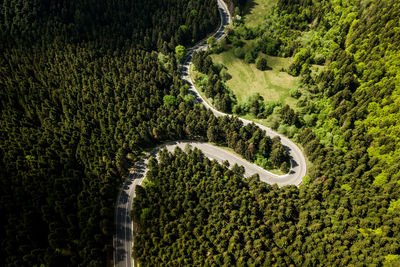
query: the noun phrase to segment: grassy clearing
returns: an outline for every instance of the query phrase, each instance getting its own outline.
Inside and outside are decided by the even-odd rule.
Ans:
[[[242,60],[235,57],[232,50],[227,51],[216,55],[212,55],[212,59],[216,63],[222,64],[227,67],[227,71],[232,78],[226,82],[228,86],[232,91],[239,101],[242,101],[252,94],[258,93],[263,97],[265,101],[280,101],[293,107],[295,106],[295,99],[290,96],[289,91],[298,85],[298,78],[294,77],[280,70],[283,68],[287,69],[291,62],[292,58],[285,58],[266,56],[268,65],[272,70],[261,71],[256,68],[254,64],[247,64]]]
[[[233,77],[225,83],[237,98],[238,101],[243,101],[252,94],[258,93],[263,97],[265,101],[279,101],[294,108],[297,101],[289,95],[289,91],[298,86],[298,78],[291,76],[285,72],[281,72],[282,68],[287,69],[291,63],[292,58],[273,57],[264,55],[267,59],[267,63],[271,70],[263,71],[258,70],[254,64],[247,64],[242,60],[235,57],[232,49],[217,55],[212,55],[213,62],[225,65],[228,73]],[[265,17],[270,16],[277,1],[275,0],[248,0],[243,12],[245,25],[248,27],[257,27],[263,23]],[[251,46],[252,40],[246,42],[244,50]]]
[[[263,18],[272,14],[272,7],[276,4],[276,0],[248,0],[244,9],[245,18],[245,22],[246,26],[251,27],[256,27],[259,25],[263,22]]]

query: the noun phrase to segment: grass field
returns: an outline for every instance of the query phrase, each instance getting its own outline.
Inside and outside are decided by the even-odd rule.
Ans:
[[[291,62],[292,58],[286,58],[266,56],[268,65],[272,70],[262,71],[258,70],[254,64],[247,64],[242,60],[234,57],[232,49],[217,55],[212,55],[212,58],[215,63],[223,64],[232,78],[226,82],[226,83],[235,96],[237,97],[238,101],[242,101],[252,94],[258,93],[263,97],[265,101],[280,101],[294,108],[296,100],[290,96],[289,91],[298,86],[298,78],[293,77],[286,73],[281,71],[282,68],[287,69]],[[272,7],[276,4],[277,0],[248,0],[246,6],[243,10],[245,25],[249,27],[255,27],[259,25],[263,22],[264,18],[272,14]],[[245,42],[244,51],[251,44],[252,40]]]
[[[262,23],[264,17],[265,17],[271,14],[273,5],[276,3],[276,0],[248,0],[243,12],[245,15],[245,22],[246,26],[251,27],[256,27]]]
[[[227,71],[232,78],[226,82],[228,86],[236,96],[239,102],[240,101],[244,100],[253,93],[258,93],[263,97],[265,101],[280,101],[294,107],[295,103],[295,99],[290,97],[289,90],[297,86],[298,78],[290,76],[289,74],[279,71],[283,68],[287,68],[290,64],[292,58],[283,58],[266,56],[268,65],[272,70],[261,71],[256,68],[254,64],[246,64],[243,60],[236,58],[231,50],[226,51],[217,55],[212,55],[212,58],[215,63],[220,63],[227,67]]]

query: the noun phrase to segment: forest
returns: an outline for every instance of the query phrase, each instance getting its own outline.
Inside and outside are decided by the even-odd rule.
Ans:
[[[1,1],[0,29],[0,70],[1,128],[0,231],[1,242],[0,257],[0,266],[108,266],[112,260],[112,246],[114,206],[118,190],[130,164],[135,160],[144,148],[169,139],[175,139],[175,134],[185,136],[184,123],[180,129],[171,129],[180,103],[185,110],[192,106],[180,99],[174,107],[163,106],[163,96],[168,95],[178,96],[182,85],[178,77],[172,51],[179,44],[188,45],[201,38],[218,25],[218,13],[214,1],[175,1],[170,0],[150,1],[66,1],[28,0],[10,1]],[[160,55],[171,59],[169,64],[161,64]],[[157,133],[157,126],[164,130]]]
[[[114,210],[117,193],[130,166],[141,156],[143,151],[167,140],[188,139],[205,140],[230,147],[247,159],[253,160],[257,153],[269,158],[278,166],[288,166],[288,156],[278,139],[272,140],[253,125],[244,126],[235,118],[215,118],[211,112],[193,102],[178,74],[174,48],[180,45],[188,46],[199,40],[218,25],[219,15],[214,1],[179,1],[166,0],[141,2],[121,1],[107,1],[103,3],[92,1],[3,1],[1,8],[1,48],[0,65],[1,123],[0,230],[1,244],[0,266],[106,266],[111,264]]]
[[[225,41],[239,46],[247,39],[257,39],[260,51],[281,57],[294,56],[293,64],[285,71],[300,78],[301,85],[295,95],[298,100],[296,108],[266,105],[256,97],[248,107],[237,109],[231,95],[224,86],[221,71],[210,63],[206,55],[199,55],[197,65],[209,77],[205,87],[211,97],[219,96],[219,107],[240,114],[250,112],[265,118],[278,114],[280,128],[294,130],[283,132],[302,145],[311,165],[300,187],[289,186],[280,188],[260,183],[257,178],[243,179],[242,169],[210,161],[198,151],[162,153],[159,162],[151,161],[147,186],[137,188],[133,218],[140,229],[135,239],[134,255],[142,265],[318,265],[394,265],[400,261],[400,243],[399,122],[400,46],[399,3],[395,0],[370,1],[296,0],[278,0],[272,16],[267,18],[256,28],[247,28],[237,20]],[[114,207],[118,190],[130,166],[148,149],[168,140],[186,139],[205,140],[230,147],[245,158],[253,161],[260,155],[271,158],[277,166],[287,165],[287,154],[278,141],[270,139],[254,125],[243,126],[237,118],[216,117],[202,106],[195,103],[178,75],[176,47],[189,47],[215,29],[220,21],[215,0],[92,1],[3,0],[0,9],[0,147],[0,266],[111,266]],[[227,1],[231,11],[241,15],[245,1]],[[311,66],[323,63],[323,70],[316,73]],[[258,60],[249,51],[247,61]],[[246,54],[239,50],[238,55],[246,59]]]
[[[283,195],[277,196],[271,186],[260,182],[258,176],[253,176],[247,179],[243,177],[243,169],[236,165],[229,168],[229,163],[220,164],[205,157],[200,150],[186,150],[176,149],[173,155],[164,150],[160,154],[159,163],[155,158],[150,159],[148,172],[145,185],[136,189],[137,196],[134,200],[133,220],[139,224],[140,230],[135,241],[134,250],[134,257],[145,266],[177,265],[194,266],[233,266],[237,265],[244,266],[252,265],[265,266],[277,265],[282,266],[292,264],[292,259],[284,250],[279,247],[282,243],[274,239],[275,228],[272,232],[270,227],[276,227],[277,217],[289,219],[296,214],[295,207],[298,199],[286,201]],[[283,188],[281,194],[295,199],[298,193],[294,186]]]
[[[262,221],[269,231],[260,242],[258,236],[243,238],[247,228],[237,219],[239,230],[229,224],[232,214],[242,211],[240,205],[231,205],[218,215],[225,218],[226,225],[220,226],[214,218],[213,208],[207,208],[206,203],[213,203],[212,198],[204,197],[198,189],[196,195],[176,196],[177,204],[160,211],[161,215],[153,214],[139,218],[145,208],[140,211],[133,210],[136,222],[140,226],[137,240],[141,247],[135,248],[136,257],[146,263],[182,262],[186,257],[180,255],[191,255],[188,264],[221,265],[234,265],[273,264],[275,257],[270,254],[257,258],[261,250],[266,253],[279,252],[279,265],[335,266],[358,265],[397,266],[400,261],[399,226],[400,219],[399,144],[398,133],[400,66],[399,39],[400,7],[398,1],[295,1],[278,0],[271,16],[264,19],[263,23],[253,28],[248,28],[240,21],[235,21],[226,39],[217,44],[211,53],[218,53],[233,46],[239,47],[237,56],[250,63],[256,61],[258,53],[274,56],[293,57],[292,65],[283,71],[300,78],[300,86],[294,94],[297,100],[296,106],[290,109],[282,105],[273,106],[265,99],[255,98],[243,108],[231,103],[232,112],[241,114],[249,112],[258,117],[269,119],[278,118],[280,130],[302,145],[310,163],[308,173],[300,187],[269,187],[252,179],[243,181],[247,187],[255,183],[259,184],[254,188],[268,188],[268,195],[253,203],[248,203],[247,218],[255,214],[252,231],[257,232],[257,220]],[[217,93],[233,96],[224,83],[223,70],[207,58],[208,53],[198,54],[196,69],[204,73],[204,93],[214,98],[214,105],[218,105]],[[154,191],[168,187],[179,188],[180,184],[170,185],[168,169],[172,170],[178,162],[170,159],[171,155],[161,159],[159,164],[171,163],[161,171],[155,166],[155,178],[153,171],[149,177],[155,181],[154,185],[138,189],[140,197],[134,201],[154,209],[154,195]],[[205,218],[201,224],[204,230],[199,233],[183,223],[199,220],[188,212],[186,221],[177,213],[170,211],[189,204],[190,197],[200,198],[197,209]],[[181,231],[170,236],[154,230],[171,223]],[[191,175],[198,182],[194,188],[211,175],[207,171],[208,167],[203,167],[205,173],[199,177]],[[278,199],[282,202],[277,206],[267,206],[259,214],[252,212],[259,211],[262,202],[273,203]],[[255,40],[253,50],[240,51],[248,40]],[[153,252],[154,245],[160,248],[156,251],[170,251],[164,258]],[[234,10],[235,14],[243,15],[244,6],[238,6]],[[213,240],[215,235],[219,236],[230,232],[225,240]],[[190,192],[192,187],[186,187],[173,192]],[[192,247],[197,245],[202,253],[191,252]],[[230,188],[219,189],[235,192],[236,188],[233,184]],[[210,225],[219,229],[210,235]],[[240,237],[232,240],[236,229]],[[258,115],[254,106],[269,108],[260,109]],[[293,208],[289,213],[283,209],[288,206]],[[219,203],[210,206],[217,210]],[[167,204],[172,197],[166,196]],[[231,183],[237,182],[233,177]]]

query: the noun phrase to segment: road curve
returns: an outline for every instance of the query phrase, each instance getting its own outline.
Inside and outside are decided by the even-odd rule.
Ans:
[[[115,217],[116,233],[113,240],[114,246],[114,266],[123,267],[129,267],[134,266],[134,260],[132,257],[133,237],[132,233],[133,227],[130,216],[130,212],[132,208],[132,201],[135,196],[135,190],[136,186],[141,184],[147,172],[148,159],[152,156],[156,156],[161,149],[165,148],[169,151],[173,151],[177,147],[183,148],[187,145],[198,148],[209,158],[217,160],[220,162],[227,160],[232,165],[237,164],[245,167],[245,176],[248,177],[254,174],[259,174],[261,181],[271,184],[278,184],[279,186],[290,185],[299,185],[306,173],[306,161],[299,147],[284,136],[275,132],[269,128],[255,122],[269,137],[280,136],[282,144],[288,150],[291,157],[291,169],[289,173],[284,175],[277,175],[269,172],[252,163],[249,162],[231,152],[204,142],[188,141],[174,141],[160,146],[148,153],[140,160],[136,162],[119,193],[115,213]],[[212,107],[200,96],[188,74],[193,52],[202,49],[207,49],[207,45],[206,40],[202,40],[189,50],[180,67],[181,78],[189,85],[190,91],[195,97],[196,101],[204,105],[209,109],[217,116],[232,116],[218,111]],[[226,5],[222,0],[218,0],[218,7],[221,18],[221,23],[219,29],[212,35],[218,39],[225,37],[224,28],[231,23],[231,17],[228,9]],[[245,125],[254,122],[240,118]]]
[[[280,185],[299,185],[306,173],[306,160],[300,148],[286,137],[259,123],[254,123],[260,128],[265,131],[267,135],[271,137],[279,136],[283,145],[288,151],[291,158],[291,169],[288,174],[281,176],[278,179],[275,174],[268,173],[270,179],[262,178],[260,179],[264,182],[270,183],[270,181],[274,181]],[[193,82],[189,76],[190,65],[192,62],[192,56],[194,51],[207,49],[208,47],[205,39],[196,44],[193,48],[189,49],[179,68],[182,79],[188,84],[190,93],[194,95],[196,101],[202,104],[207,108],[211,110],[215,116],[233,116],[217,110],[208,104],[200,95],[195,87]],[[221,23],[219,29],[212,35],[219,40],[225,36],[224,28],[231,23],[231,17],[227,7],[223,0],[218,0],[218,7],[221,18]],[[240,120],[246,125],[253,122],[239,117]]]

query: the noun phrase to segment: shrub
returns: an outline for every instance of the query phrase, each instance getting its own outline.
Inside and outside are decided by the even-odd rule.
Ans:
[[[254,56],[252,52],[249,51],[245,53],[244,59],[245,63],[250,64],[250,63],[254,63]]]
[[[244,52],[242,48],[240,47],[236,47],[238,48],[235,48],[233,52],[235,56],[236,57],[242,59],[244,58]]]
[[[165,95],[163,98],[163,104],[164,106],[168,106],[175,105],[176,103],[176,97],[172,95]]]
[[[256,68],[262,71],[266,70],[267,68],[267,62],[266,58],[262,57],[258,57],[256,60]]]

